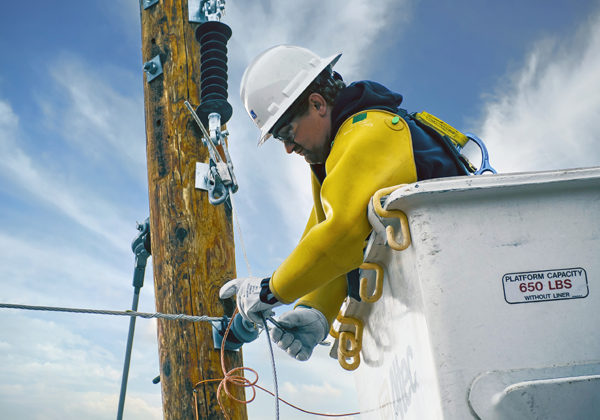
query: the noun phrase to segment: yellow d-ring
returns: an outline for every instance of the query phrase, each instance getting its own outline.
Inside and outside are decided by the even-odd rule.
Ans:
[[[383,280],[384,274],[383,269],[379,264],[366,262],[359,266],[362,270],[376,270],[376,281],[374,293],[370,296],[368,295],[367,286],[367,278],[361,278],[360,283],[359,294],[361,299],[366,302],[373,303],[380,299],[382,295],[383,291]]]
[[[393,226],[387,226],[386,229],[387,242],[392,249],[401,251],[407,248],[411,244],[411,240],[408,222],[406,214],[400,210],[384,210],[381,205],[381,198],[386,195],[388,195],[399,188],[407,184],[398,185],[381,189],[376,192],[373,197],[373,207],[378,216],[389,218],[394,217],[399,218],[403,242],[399,243],[395,240],[395,234]]]
[[[338,320],[343,324],[349,324],[354,325],[355,329],[354,336],[356,340],[360,345],[361,337],[362,339],[363,327],[363,323],[360,319],[347,316],[343,316]]]
[[[352,371],[356,369],[357,369],[360,364],[360,353],[348,358],[349,359],[353,359],[353,362],[349,363],[347,360],[347,358],[343,356],[339,351],[338,354],[338,361],[341,367],[345,369],[345,370]]]
[[[362,343],[363,325],[362,321],[356,318],[346,316],[342,316],[339,321],[343,324],[349,324],[354,325],[355,329],[354,333],[346,331],[340,331],[339,336],[340,344],[338,349],[342,349],[343,354],[349,357],[360,351],[362,347]],[[350,341],[351,346],[349,351],[345,347],[345,341]]]
[[[348,358],[353,357],[360,352],[361,348],[361,342],[355,338],[354,334],[348,331],[340,332],[340,336],[338,346],[338,353]]]

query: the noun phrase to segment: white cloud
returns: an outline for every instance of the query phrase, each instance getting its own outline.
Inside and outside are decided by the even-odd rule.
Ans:
[[[103,419],[114,418],[118,404],[118,395],[121,376],[123,348],[114,353],[106,347],[93,331],[81,335],[62,323],[49,320],[47,316],[39,319],[3,311],[0,333],[4,340],[0,350],[0,356],[3,361],[1,372],[3,380],[0,390],[0,405],[6,418],[61,419],[69,412],[69,418]],[[156,388],[154,393],[140,392],[133,370],[143,369],[148,384],[156,368],[138,357],[135,346],[126,405],[126,418],[137,419],[162,418],[160,394]],[[155,344],[151,351],[155,352]]]
[[[146,173],[145,133],[144,126],[143,100],[141,88],[141,74],[137,79],[134,72],[127,72],[109,65],[97,63],[91,64],[72,54],[61,53],[50,66],[49,70],[54,86],[47,91],[39,94],[39,100],[49,126],[54,126],[62,135],[67,140],[87,157],[107,163],[117,161],[121,163],[119,169],[132,172],[136,179],[145,183]],[[118,89],[119,85],[126,85],[126,90],[122,93]],[[131,86],[140,87],[132,90]]]
[[[546,39],[538,42],[530,52],[522,69],[511,75],[485,107],[485,113],[480,132],[490,149],[492,164],[499,171],[504,172],[557,169],[600,165],[600,32],[600,15],[596,15],[570,39]]]
[[[371,46],[378,41],[378,36],[389,24],[405,20],[410,14],[411,0],[383,0],[374,7],[371,3],[359,0],[334,0],[325,2],[317,0],[302,1],[302,8],[295,2],[284,2],[272,0],[263,0],[259,2],[244,3],[228,2],[225,21],[230,22],[235,31],[232,43],[238,43],[234,56],[236,60],[247,64],[252,58],[265,49],[278,44],[291,44],[304,46],[323,56],[331,55],[341,51],[345,54],[339,64],[340,69],[350,76],[363,71],[368,67],[369,57],[378,50]]]
[[[54,243],[26,238],[20,238],[0,233],[0,247],[3,251],[2,259],[5,263],[0,266],[0,278],[12,280],[5,283],[0,294],[0,298],[10,302],[50,305],[63,305],[86,304],[107,305],[112,303],[127,290],[126,286],[131,277],[131,272],[115,267],[114,260],[104,261],[86,250],[76,246],[59,245]],[[133,253],[130,266],[133,267]]]

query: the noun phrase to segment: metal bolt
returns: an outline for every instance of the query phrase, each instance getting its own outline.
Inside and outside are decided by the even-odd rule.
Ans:
[[[158,66],[153,62],[147,62],[144,66],[144,70],[149,73],[153,75],[158,71]]]

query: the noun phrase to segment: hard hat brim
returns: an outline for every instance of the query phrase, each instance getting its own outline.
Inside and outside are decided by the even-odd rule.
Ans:
[[[329,66],[333,67],[341,57],[342,53],[338,53],[326,58],[321,61],[321,65],[314,68],[306,77],[306,82],[299,85],[291,95],[286,106],[280,107],[278,111],[265,123],[261,129],[261,134],[257,146],[261,145],[271,137],[270,131],[277,122],[289,108],[292,104],[322,71]]]

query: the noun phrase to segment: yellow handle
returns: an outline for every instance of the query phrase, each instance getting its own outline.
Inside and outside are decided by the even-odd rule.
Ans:
[[[368,295],[367,286],[367,278],[361,278],[360,282],[359,295],[362,300],[369,303],[373,303],[380,299],[382,295],[383,291],[383,279],[384,275],[383,268],[378,264],[374,263],[370,263],[364,262],[360,267],[361,269],[366,270],[376,270],[376,280],[375,289],[374,293],[370,296]]]
[[[385,210],[381,205],[381,199],[384,195],[388,195],[399,188],[407,184],[398,185],[381,189],[376,192],[373,197],[373,207],[378,216],[388,218],[395,217],[399,219],[403,241],[399,244],[395,239],[395,234],[393,226],[387,226],[386,229],[387,242],[392,249],[401,251],[407,248],[411,243],[410,231],[406,214],[399,210]]]

